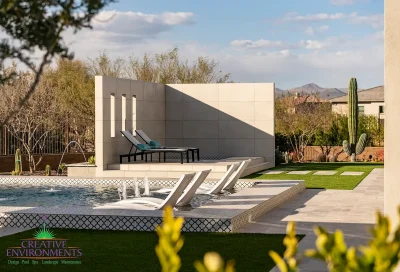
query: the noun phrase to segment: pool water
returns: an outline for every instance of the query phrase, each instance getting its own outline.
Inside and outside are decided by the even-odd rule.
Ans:
[[[120,201],[120,195],[118,191],[119,186],[97,186],[79,186],[47,185],[14,185],[0,185],[0,206],[36,207],[83,207],[81,206],[91,207],[100,206],[107,203]],[[192,200],[189,207],[180,208],[180,210],[186,210],[198,207],[212,201],[215,198],[219,198],[223,196],[198,195],[196,194]],[[135,194],[133,186],[126,189],[128,198],[132,198]],[[151,193],[151,196],[163,199],[165,199],[167,195],[165,194]],[[141,195],[145,189],[140,188]]]

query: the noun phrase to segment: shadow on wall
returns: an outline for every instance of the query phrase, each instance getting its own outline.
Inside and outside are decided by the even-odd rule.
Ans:
[[[166,86],[165,145],[170,146],[199,147],[203,158],[252,157],[264,157],[267,161],[274,162],[275,147],[274,138],[274,89],[273,84],[183,84]]]

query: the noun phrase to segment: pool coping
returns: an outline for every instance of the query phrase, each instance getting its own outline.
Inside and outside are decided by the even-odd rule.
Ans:
[[[284,202],[305,189],[304,181],[241,180],[235,185],[245,187],[238,192],[199,207],[189,211],[176,211],[174,215],[185,217],[182,231],[199,232],[234,232],[247,223]],[[154,231],[156,226],[162,223],[163,211],[143,210],[139,211],[119,209],[111,210],[94,209],[90,207],[70,208],[40,207],[32,208],[26,207],[0,206],[0,227],[25,227],[35,228],[40,226],[43,222],[43,215],[46,219],[48,228],[66,228],[112,230]],[[104,180],[95,179],[74,181],[72,185],[83,184],[104,184]],[[165,181],[150,180],[150,185],[158,184],[165,187],[173,185],[176,181]],[[39,184],[50,184],[48,178],[39,177],[30,182],[43,182]],[[120,183],[122,180],[111,180],[107,179],[105,184]],[[12,184],[10,180],[5,183],[4,178],[0,178],[0,184]],[[21,179],[13,178],[14,183],[21,183]],[[67,177],[65,179],[76,180]],[[128,184],[134,181],[127,181]]]

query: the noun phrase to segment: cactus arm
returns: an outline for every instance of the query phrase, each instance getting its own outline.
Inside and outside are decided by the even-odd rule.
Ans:
[[[352,154],[350,145],[348,141],[346,140],[344,141],[343,142],[343,149],[346,154],[350,156]]]
[[[356,154],[359,155],[364,151],[366,144],[367,138],[367,134],[363,133],[360,137],[358,142],[356,146]]]

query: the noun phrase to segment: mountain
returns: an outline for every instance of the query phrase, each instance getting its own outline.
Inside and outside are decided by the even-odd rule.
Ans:
[[[319,97],[324,100],[328,100],[334,98],[342,96],[347,95],[347,89],[343,88],[325,88],[321,87],[314,83],[310,83],[300,87],[296,87],[289,90],[283,90],[279,88],[275,88],[275,95],[276,97],[280,97],[286,94],[306,93],[307,94],[319,94]]]
[[[289,90],[289,92],[294,94],[297,93],[309,93],[307,94],[315,93],[319,93],[323,91],[325,89],[323,88],[322,88],[316,84],[312,83],[311,83],[303,86],[294,88]]]
[[[336,88],[332,88],[330,89],[326,89],[320,92],[319,94],[321,99],[329,99],[327,100],[334,98],[346,95],[346,93],[345,93],[340,90]]]

